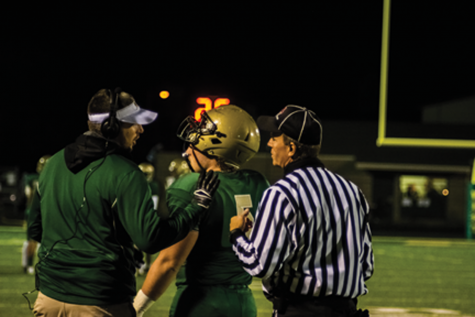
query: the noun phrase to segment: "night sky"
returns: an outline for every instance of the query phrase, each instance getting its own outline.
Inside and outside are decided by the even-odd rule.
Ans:
[[[22,170],[33,171],[39,156],[58,151],[87,129],[86,105],[93,94],[100,89],[120,87],[133,95],[140,106],[160,112],[158,121],[147,127],[135,150],[136,161],[142,161],[153,146],[161,142],[166,150],[179,150],[181,145],[175,135],[179,123],[196,109],[195,99],[199,96],[225,96],[255,117],[264,114],[275,114],[288,103],[306,106],[314,110],[323,121],[347,120],[376,121],[378,116],[382,14],[383,2],[378,0],[358,1],[316,1],[312,4],[286,3],[279,5],[217,3],[212,5],[178,3],[174,5],[152,6],[133,4],[93,7],[81,5],[11,7],[5,14],[2,30],[3,109],[1,130],[2,150],[0,166],[17,166]],[[420,122],[422,106],[475,95],[475,25],[473,1],[393,1],[391,11],[388,102],[388,121]],[[172,93],[168,100],[161,100],[157,95],[164,88]]]

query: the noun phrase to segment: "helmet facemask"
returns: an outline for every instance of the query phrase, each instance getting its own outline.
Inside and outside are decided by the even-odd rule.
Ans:
[[[202,112],[202,116],[200,121],[196,121],[192,116],[187,117],[180,125],[178,131],[177,136],[182,140],[187,143],[194,145],[198,144],[201,136],[208,135],[213,135],[215,134],[219,137],[223,135],[218,131],[215,123],[214,123],[206,112]]]

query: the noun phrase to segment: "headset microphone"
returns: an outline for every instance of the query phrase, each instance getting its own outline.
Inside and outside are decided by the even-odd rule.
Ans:
[[[110,111],[109,117],[102,123],[101,128],[101,132],[104,137],[109,140],[114,138],[118,136],[120,129],[119,123],[116,116],[116,113],[118,109],[118,104],[120,97],[121,92],[122,92],[121,88],[117,87],[111,94],[112,94],[111,98]]]

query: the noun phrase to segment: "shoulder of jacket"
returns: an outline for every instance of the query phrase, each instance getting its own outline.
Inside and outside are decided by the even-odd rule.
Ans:
[[[132,181],[143,180],[143,182],[148,184],[142,172],[139,168],[137,164],[129,159],[120,155],[111,154],[113,155],[107,155],[107,159],[103,162],[101,167],[98,167],[98,171],[102,169],[102,173],[104,173],[113,179],[119,182],[126,181]]]
[[[262,178],[265,179],[264,175],[261,173],[257,171],[249,169],[239,169],[237,172],[250,177]]]
[[[105,162],[113,165],[122,166],[120,167],[128,170],[128,171],[132,170],[136,170],[140,171],[140,170],[137,164],[128,158],[125,157],[121,155],[116,154],[113,154],[106,156],[110,159]]]
[[[200,174],[198,173],[190,173],[179,176],[171,185],[170,188],[178,188],[182,189],[189,188],[193,187],[196,183],[198,179]]]

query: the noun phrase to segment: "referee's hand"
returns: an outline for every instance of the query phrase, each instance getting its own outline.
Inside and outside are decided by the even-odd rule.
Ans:
[[[248,219],[248,217],[250,210],[247,208],[240,214],[231,218],[230,223],[230,231],[236,230],[238,229],[244,232],[245,233],[252,228],[252,221]]]

